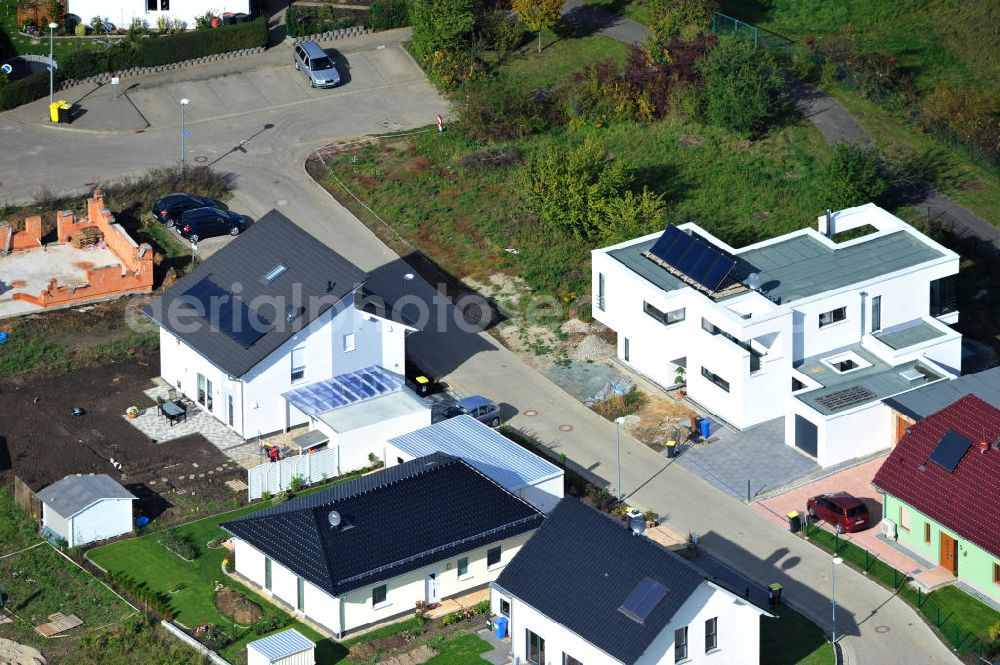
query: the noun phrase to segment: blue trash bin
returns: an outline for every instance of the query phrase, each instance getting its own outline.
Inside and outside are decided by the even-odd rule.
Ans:
[[[708,439],[710,435],[710,420],[706,418],[700,421],[700,431],[702,439]]]
[[[496,639],[503,639],[506,637],[509,618],[501,616],[494,619],[493,624]]]

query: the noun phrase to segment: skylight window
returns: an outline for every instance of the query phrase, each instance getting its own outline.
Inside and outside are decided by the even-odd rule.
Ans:
[[[642,624],[649,615],[666,595],[667,591],[666,587],[648,576],[639,581],[619,608],[620,611],[634,621]]]
[[[282,264],[278,264],[265,274],[261,279],[261,283],[268,285],[287,270],[286,266]]]

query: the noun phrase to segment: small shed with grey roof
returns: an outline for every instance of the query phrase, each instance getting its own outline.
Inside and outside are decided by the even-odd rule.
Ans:
[[[485,475],[545,513],[550,512],[564,495],[564,471],[554,464],[542,458],[468,415],[462,415],[417,430],[389,440],[386,449],[386,465],[391,466],[437,452],[461,458]]]
[[[1000,366],[980,372],[962,376],[950,381],[939,382],[902,394],[887,397],[883,401],[894,410],[914,420],[920,420],[949,406],[967,395],[972,394],[994,407],[1000,409]]]
[[[315,644],[295,629],[284,630],[247,644],[247,665],[315,665]]]
[[[68,476],[38,492],[37,496],[42,503],[42,516],[43,528],[55,536],[65,540],[70,548],[88,543],[115,537],[130,532],[132,528],[133,504],[137,498],[106,474],[77,474]]]

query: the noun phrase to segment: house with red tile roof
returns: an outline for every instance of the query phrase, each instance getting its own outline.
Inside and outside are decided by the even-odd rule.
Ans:
[[[883,494],[884,533],[922,558],[947,568],[958,580],[1000,602],[1000,505],[996,500],[1000,484],[1000,410],[980,398],[970,394],[912,425],[876,474],[872,484]]]

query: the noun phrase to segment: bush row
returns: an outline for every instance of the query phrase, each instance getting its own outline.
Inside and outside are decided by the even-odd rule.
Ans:
[[[316,6],[302,6],[290,5],[286,12],[286,25],[288,37],[296,37],[319,34],[325,32],[351,27],[359,24],[358,16],[349,10],[337,9],[330,5]]]
[[[43,97],[49,92],[49,78],[47,73],[36,73],[15,81],[0,86],[0,111],[11,109]]]
[[[376,31],[386,30],[408,26],[410,22],[409,0],[375,0],[370,7],[369,26]]]

